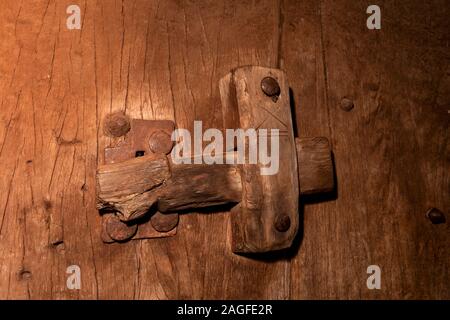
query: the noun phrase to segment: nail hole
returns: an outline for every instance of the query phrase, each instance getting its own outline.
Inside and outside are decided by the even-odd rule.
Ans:
[[[48,210],[52,208],[52,203],[49,199],[45,199],[43,200],[45,209]]]
[[[62,240],[57,240],[53,242],[52,241],[52,245],[55,247],[57,247],[57,246],[62,244],[65,242]]]
[[[141,157],[145,155],[145,151],[136,151],[135,155],[136,159],[137,157]]]
[[[65,249],[65,245],[63,240],[58,240],[53,243],[52,244],[54,248],[55,248],[58,253],[64,253]]]
[[[25,270],[21,270],[20,269],[19,274],[20,279],[25,280],[27,280],[31,279],[32,275],[30,271]]]

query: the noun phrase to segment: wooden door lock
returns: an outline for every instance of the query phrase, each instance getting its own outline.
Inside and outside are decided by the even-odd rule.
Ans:
[[[291,114],[288,83],[282,70],[252,66],[237,68],[220,80],[219,84],[224,122],[223,127],[229,129],[278,129],[279,153],[279,167],[277,173],[269,175],[261,175],[262,164],[257,163],[229,164],[176,164],[170,155],[173,145],[171,137],[175,124],[171,121],[127,119],[124,114],[113,114],[105,119],[104,130],[108,135],[115,137],[123,135],[123,138],[113,139],[116,145],[105,149],[105,163],[97,169],[97,207],[101,211],[103,221],[102,238],[104,242],[110,242],[171,236],[175,235],[178,222],[178,213],[193,211],[197,209],[229,204],[233,206],[231,210],[232,252],[241,253],[266,252],[290,247],[298,231],[299,225],[299,195],[328,192],[334,189],[334,178],[330,147],[327,139],[322,137],[308,138],[294,138]],[[224,149],[225,155],[232,158],[237,154],[235,149]]]

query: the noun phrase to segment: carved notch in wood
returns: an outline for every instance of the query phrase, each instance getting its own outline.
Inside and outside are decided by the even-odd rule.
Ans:
[[[231,211],[232,251],[238,253],[266,252],[290,247],[298,231],[298,219],[299,195],[331,191],[334,186],[331,154],[327,138],[294,138],[289,99],[289,88],[284,72],[280,70],[260,67],[243,67],[233,71],[220,80],[219,84],[224,118],[224,129],[267,129],[266,135],[276,134],[279,144],[279,166],[276,174],[262,175],[261,170],[264,166],[260,164],[251,164],[247,160],[242,164],[175,164],[169,154],[172,144],[168,142],[169,127],[174,128],[173,122],[161,123],[143,120],[132,120],[131,129],[125,139],[126,143],[118,148],[108,149],[105,154],[121,161],[108,161],[97,169],[97,205],[100,210],[114,211],[116,219],[108,218],[108,223],[117,225],[105,229],[105,233],[117,233],[115,241],[121,241],[132,233],[139,234],[132,226],[146,217],[153,216],[172,225],[177,212],[225,204],[235,204]],[[144,156],[131,159],[137,148],[144,149]],[[167,134],[161,134],[153,143],[148,143],[150,137],[161,130]],[[167,236],[156,222],[152,225],[161,232],[154,236]],[[236,157],[236,150],[225,150],[226,155]],[[159,130],[151,127],[152,122]],[[163,146],[169,144],[170,148]]]

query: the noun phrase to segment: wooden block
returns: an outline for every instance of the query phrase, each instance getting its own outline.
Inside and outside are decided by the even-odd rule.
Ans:
[[[233,251],[242,253],[251,252],[266,252],[290,247],[297,233],[298,227],[298,195],[297,163],[289,100],[289,89],[285,75],[281,70],[250,66],[237,69],[220,80],[220,89],[224,113],[230,113],[239,115],[239,122],[237,126],[243,129],[279,129],[279,172],[274,175],[261,175],[261,164],[246,164],[240,165],[243,192],[241,203],[231,211],[232,247]],[[265,77],[271,77],[277,81],[281,90],[278,98],[270,97],[262,91],[261,82]],[[234,127],[230,120],[235,116],[225,117],[225,125]]]
[[[334,189],[334,173],[330,147],[328,139],[324,137],[314,137],[312,138],[296,138],[295,140],[297,152],[298,164],[299,188],[302,195],[330,192]]]
[[[97,173],[97,207],[99,210],[104,209],[114,210],[119,213],[122,220],[127,221],[139,218],[143,216],[157,200],[157,194],[154,189],[159,186],[170,177],[169,165],[165,155],[149,155],[117,163],[103,165],[98,168]]]
[[[165,184],[158,201],[158,209],[162,212],[175,212],[181,210],[194,209],[240,202],[242,195],[242,188],[240,174],[236,166],[229,165],[184,164],[178,165],[171,164],[172,177]]]
[[[174,165],[165,155],[149,155],[121,162],[100,166],[97,172],[97,209],[106,209],[118,212],[122,221],[136,220],[146,214],[154,204],[162,212],[174,212],[182,210],[201,208],[237,202],[241,201],[242,190],[240,174],[236,166],[231,165],[181,164]]]

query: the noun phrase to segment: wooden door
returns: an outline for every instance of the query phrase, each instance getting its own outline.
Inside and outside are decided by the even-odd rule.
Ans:
[[[0,8],[0,299],[228,299],[309,299],[450,298],[449,203],[449,134],[450,86],[448,17],[449,7],[447,1],[380,2],[382,30],[369,30],[366,25],[368,1],[331,1],[261,0],[257,1],[177,0],[154,0],[18,1],[4,0]],[[296,132],[300,136],[327,136],[332,144],[337,178],[337,192],[329,197],[304,199],[300,216],[302,231],[293,249],[258,260],[233,254],[225,241],[230,234],[228,213],[182,215],[176,237],[106,245],[100,241],[100,217],[95,207],[95,171],[110,140],[101,131],[102,119],[112,111],[123,110],[132,118],[174,120],[179,127],[192,128],[194,120],[202,120],[205,127],[222,127],[218,80],[236,66],[255,65],[285,69],[290,83],[295,109]],[[67,30],[68,5],[78,4],[82,19],[82,30]],[[67,289],[67,266],[78,265],[81,271],[81,290]],[[370,264],[381,267],[381,290],[369,290],[366,284]],[[433,206],[447,215],[447,223],[432,224],[425,214]],[[341,105],[343,97],[353,102],[353,110]]]

